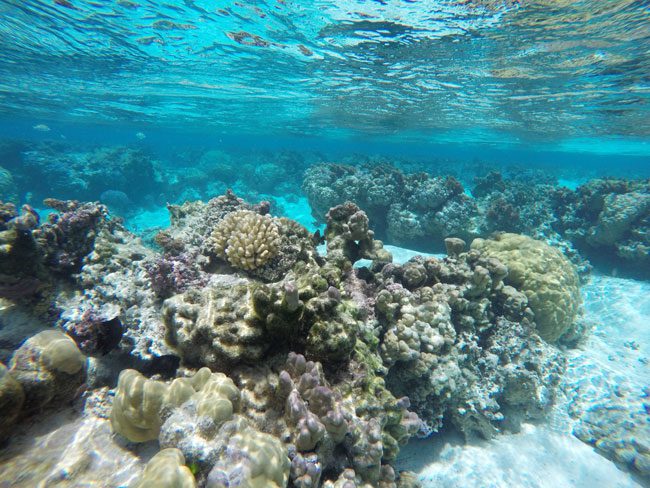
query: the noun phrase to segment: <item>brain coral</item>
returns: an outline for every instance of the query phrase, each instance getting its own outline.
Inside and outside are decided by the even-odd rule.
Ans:
[[[278,227],[271,216],[258,214],[252,211],[240,210],[228,214],[217,225],[211,235],[209,245],[214,253],[226,260],[233,266],[245,270],[253,270],[259,268],[277,255],[281,240]]]
[[[569,329],[578,314],[581,302],[578,276],[572,263],[558,250],[545,243],[523,235],[504,233],[489,239],[475,239],[470,248],[478,250],[486,256],[496,258],[508,267],[508,274],[504,281],[525,293],[528,298],[529,304],[534,313],[539,335],[548,342],[555,342]]]

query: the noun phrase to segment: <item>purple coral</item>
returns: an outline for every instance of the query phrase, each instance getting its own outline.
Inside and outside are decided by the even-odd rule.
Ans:
[[[67,322],[64,326],[67,332],[75,341],[82,352],[88,355],[105,355],[118,346],[121,340],[124,330],[121,322],[118,317],[107,318],[95,310],[91,309],[85,311],[78,320]]]
[[[34,231],[34,237],[39,244],[44,255],[44,262],[53,271],[65,274],[70,274],[80,271],[84,258],[93,250],[94,242],[101,222],[106,220],[108,212],[105,206],[95,203],[83,203],[76,201],[65,201],[54,199],[46,199],[43,204],[58,211],[58,214],[50,214],[47,222]]]
[[[178,293],[182,293],[192,287],[203,287],[207,282],[207,276],[204,275],[196,264],[196,258],[191,254],[186,252],[178,255],[173,255],[167,254],[158,256],[153,260],[145,262],[144,266],[148,274],[152,289],[159,298],[166,298]]]

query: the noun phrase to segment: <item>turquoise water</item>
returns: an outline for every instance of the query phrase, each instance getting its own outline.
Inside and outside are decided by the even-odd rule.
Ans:
[[[64,487],[129,488],[205,487],[388,488],[426,487],[531,488],[650,487],[650,302],[650,4],[632,0],[254,0],[0,0],[0,488]]]

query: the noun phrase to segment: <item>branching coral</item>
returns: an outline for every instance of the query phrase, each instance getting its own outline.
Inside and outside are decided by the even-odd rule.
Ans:
[[[253,270],[262,266],[277,254],[280,244],[280,236],[278,227],[272,218],[266,215],[260,215],[251,211],[242,210],[230,213],[217,225],[211,236],[210,244],[215,254],[228,262],[235,267],[245,270]]]

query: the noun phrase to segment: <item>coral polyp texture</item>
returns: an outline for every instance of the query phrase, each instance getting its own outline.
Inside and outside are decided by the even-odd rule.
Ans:
[[[235,267],[245,270],[252,270],[260,267],[266,263],[278,253],[280,242],[278,227],[269,215],[260,215],[251,211],[242,210],[230,213],[218,224],[212,233],[210,243],[215,253]]]
[[[505,233],[496,235],[493,239],[476,239],[472,244],[472,249],[478,250],[483,254],[497,259],[507,266],[508,273],[504,281],[526,294],[529,304],[535,315],[535,320],[540,337],[550,342],[555,342],[571,328],[579,312],[581,301],[578,276],[572,264],[560,251],[543,242],[521,235]]]
[[[233,404],[238,402],[239,391],[229,378],[220,373],[213,373],[207,368],[202,368],[189,378],[177,378],[169,384],[161,381],[146,378],[136,370],[125,370],[120,373],[114,402],[111,413],[111,422],[114,430],[134,443],[157,439],[163,422],[161,416],[163,409],[181,406],[190,401],[195,404],[198,415],[207,417],[217,424],[231,417],[234,409]]]
[[[397,265],[372,230],[373,219],[357,204],[347,201],[326,210],[324,235],[313,235],[295,221],[271,216],[268,202],[251,205],[229,192],[210,201],[170,205],[171,226],[154,236],[155,248],[148,247],[97,204],[51,202],[59,213],[41,224],[26,207],[21,214],[7,205],[2,229],[7,251],[25,263],[8,295],[22,314],[32,306],[46,327],[60,328],[26,340],[0,377],[0,407],[4,418],[17,418],[16,409],[35,412],[44,405],[59,405],[71,399],[85,380],[90,391],[84,413],[109,420],[116,439],[129,446],[154,441],[164,450],[150,461],[136,485],[220,487],[398,487],[417,486],[412,476],[394,469],[401,448],[415,435],[431,435],[452,426],[469,436],[489,437],[519,429],[522,422],[542,418],[556,399],[556,387],[565,363],[563,354],[547,341],[555,341],[578,314],[577,277],[562,254],[529,238],[507,235],[514,254],[500,252],[499,241],[474,244],[470,249],[458,235],[446,233],[447,258],[417,257]],[[436,207],[448,223],[465,197],[455,179],[436,179],[419,182],[407,208]],[[398,174],[384,167],[381,177],[399,189],[404,182]],[[387,203],[378,186],[369,188],[378,207]],[[315,246],[324,239],[326,254],[320,255]],[[19,282],[38,281],[34,290]],[[5,421],[0,430],[12,431]]]

